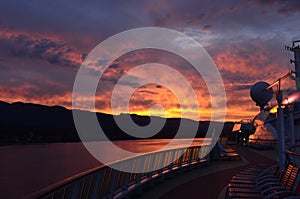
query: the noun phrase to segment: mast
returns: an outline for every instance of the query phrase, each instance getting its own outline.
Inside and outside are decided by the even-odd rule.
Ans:
[[[295,80],[296,84],[296,92],[300,90],[300,40],[296,40],[292,42],[292,47],[286,46],[285,45],[285,49],[293,52],[294,54],[294,59],[293,61],[291,58],[290,63],[294,63],[295,67],[295,78],[291,78]],[[293,111],[299,111],[300,109],[300,103],[298,99],[295,104],[292,106],[290,106],[290,116],[289,120],[290,127],[290,131],[291,145],[294,145],[296,139],[299,139],[299,137],[298,133],[295,132],[295,129],[299,128],[299,124],[295,124],[295,120],[293,116]]]
[[[286,46],[285,47],[286,50],[291,51],[294,53],[294,59],[293,61],[291,58],[290,63],[294,63],[295,67],[296,86],[296,90],[299,91],[300,89],[300,40],[296,40],[292,42],[292,47]]]

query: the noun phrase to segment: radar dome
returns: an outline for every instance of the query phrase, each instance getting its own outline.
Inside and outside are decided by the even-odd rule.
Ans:
[[[267,92],[266,88],[270,85],[268,83],[264,82],[257,82],[252,86],[250,91],[250,95],[253,101],[256,102],[256,105],[261,107],[262,108],[272,99],[273,95],[273,90],[271,87]]]

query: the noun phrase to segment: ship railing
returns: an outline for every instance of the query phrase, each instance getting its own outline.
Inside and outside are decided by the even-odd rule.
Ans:
[[[211,145],[203,145],[201,146],[195,146],[187,148],[179,148],[166,150],[157,152],[153,152],[130,158],[114,163],[109,166],[103,165],[97,167],[65,179],[50,186],[40,190],[26,197],[27,198],[61,199],[64,198],[122,198],[134,192],[133,191],[138,189],[149,182],[162,179],[163,176],[171,175],[179,172],[180,173],[187,169],[202,166],[208,164],[210,159],[210,153],[206,153],[211,149]],[[151,168],[158,168],[153,171],[141,173],[136,172],[138,168],[144,168],[144,170]],[[166,166],[166,162],[172,161],[172,157],[182,154],[177,160]],[[112,168],[121,168],[123,167],[132,168],[131,172],[125,172],[120,169],[117,170]],[[204,158],[199,158],[203,156],[199,153],[207,154]]]

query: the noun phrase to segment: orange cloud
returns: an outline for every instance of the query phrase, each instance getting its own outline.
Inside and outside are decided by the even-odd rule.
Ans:
[[[72,94],[70,93],[59,94],[55,95],[51,95],[45,94],[39,95],[39,93],[34,94],[34,89],[35,91],[39,90],[38,86],[34,85],[26,84],[24,85],[8,89],[0,85],[1,100],[11,103],[14,102],[20,102],[33,103],[51,106],[58,105],[64,106],[65,107],[71,109],[71,99]]]
[[[180,106],[177,98],[168,88],[163,85],[146,85],[139,88],[132,94],[131,100],[129,106],[129,112],[145,115],[149,114],[149,110],[153,104],[160,104],[164,109],[152,110],[152,114],[161,116],[172,117],[178,117],[183,113],[192,119],[199,119],[197,116],[200,112],[201,120],[209,120],[211,116],[211,101],[208,89],[202,77],[184,60],[172,54],[151,49],[144,49],[146,50],[135,51],[120,57],[110,65],[103,74],[95,98],[96,109],[91,111],[97,111],[107,113],[112,113],[110,100],[113,88],[121,77],[136,66],[147,63],[160,63],[171,67],[181,73],[193,88],[197,98],[200,108],[193,106],[194,102],[190,95],[178,81],[174,80],[173,84],[177,89],[177,91],[186,96],[185,100]],[[259,110],[252,101],[249,95],[249,89],[255,82],[264,80],[270,83],[275,80],[287,71],[282,66],[284,62],[277,52],[273,52],[261,43],[254,42],[252,46],[242,46],[229,45],[221,51],[216,51],[213,57],[223,77],[227,98],[227,120],[236,120],[253,118]],[[0,38],[8,43],[9,47],[17,53],[13,56],[32,56],[37,59],[46,60],[57,67],[64,65],[79,66],[82,58],[82,54],[78,53],[75,48],[70,47],[58,38],[49,36],[46,39],[41,36],[36,36],[26,33],[0,31]],[[19,101],[43,104],[48,105],[61,105],[71,109],[72,99],[71,89],[73,82],[67,82],[68,84],[46,79],[37,76],[35,78],[44,83],[41,85],[36,82],[25,82],[21,85],[13,85],[13,83],[0,83],[1,100],[9,102]],[[82,95],[80,102],[82,109],[91,110],[84,105],[91,100]],[[131,78],[146,78],[155,74],[150,72],[146,74],[139,74]],[[117,113],[126,112],[128,108],[124,106],[119,108]],[[124,92],[133,85],[123,85]],[[58,89],[56,91],[46,92],[47,90],[54,87]],[[91,72],[100,69],[96,67],[91,67]],[[43,51],[39,51],[35,44],[39,47],[43,47]],[[57,60],[56,64],[51,62],[52,59]],[[292,82],[283,85],[292,85]]]

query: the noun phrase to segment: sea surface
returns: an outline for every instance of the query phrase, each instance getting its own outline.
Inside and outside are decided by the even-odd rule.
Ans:
[[[50,144],[17,145],[3,146],[0,147],[0,158],[1,162],[0,171],[0,198],[21,198],[59,181],[84,171],[94,168],[103,164],[93,157],[88,151],[82,143],[54,143]],[[110,142],[104,141],[86,143],[87,146],[91,146],[98,149],[100,154],[109,154],[113,161],[119,159],[120,151],[124,150],[135,153],[150,153],[156,151],[175,148],[187,147],[191,145],[196,146],[206,145],[211,143],[210,139],[197,138],[195,139],[155,139],[141,140],[119,141]],[[113,144],[114,150],[110,149]]]

